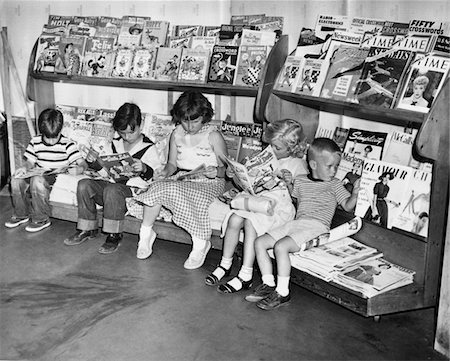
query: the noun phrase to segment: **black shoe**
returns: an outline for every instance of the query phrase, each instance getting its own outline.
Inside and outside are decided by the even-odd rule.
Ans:
[[[77,232],[70,237],[64,240],[64,244],[69,246],[78,245],[88,240],[95,238],[98,234],[98,230],[96,229],[97,230],[93,230],[85,231],[77,230]]]
[[[235,293],[240,291],[249,289],[252,285],[252,279],[251,279],[247,281],[242,280],[238,275],[234,278],[238,279],[241,284],[241,288],[239,289],[235,289],[231,284],[230,286],[229,282],[222,284],[217,287],[217,291],[220,293],[225,294]]]
[[[122,233],[112,233],[107,236],[107,237],[104,243],[99,249],[99,253],[104,254],[109,254],[115,252],[119,246],[121,241],[123,237]]]
[[[281,296],[278,292],[274,291],[269,296],[262,300],[256,303],[257,307],[264,310],[271,310],[279,307],[280,306],[288,304],[291,298],[289,293],[287,296]]]
[[[205,284],[209,286],[214,286],[218,284],[221,280],[223,278],[229,276],[231,271],[231,267],[228,269],[226,269],[220,265],[219,264],[216,268],[216,269],[219,268],[223,270],[224,272],[224,273],[223,277],[220,279],[215,275],[212,273],[208,275],[205,279]]]
[[[274,292],[276,287],[274,286],[269,286],[263,283],[254,289],[253,293],[246,296],[245,299],[249,302],[257,302],[262,300],[269,296],[272,292]]]

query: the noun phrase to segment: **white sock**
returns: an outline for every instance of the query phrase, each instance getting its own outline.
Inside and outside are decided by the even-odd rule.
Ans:
[[[222,257],[220,262],[220,266],[221,266],[227,270],[231,268],[232,264],[233,258],[228,258]],[[225,273],[225,272],[222,268],[218,267],[211,273],[214,275],[220,280],[224,277]]]
[[[266,275],[262,275],[262,279],[263,283],[271,287],[275,287],[275,279],[273,275],[272,274],[268,274]]]
[[[284,297],[288,295],[289,293],[289,283],[290,279],[289,275],[288,277],[277,276],[277,283],[276,292],[282,296]]]
[[[244,281],[250,281],[252,278],[253,272],[253,268],[249,267],[242,266],[238,274],[238,278],[239,277]],[[240,280],[236,277],[234,277],[228,282],[226,283],[228,284],[238,291],[238,290],[242,289],[242,284]]]

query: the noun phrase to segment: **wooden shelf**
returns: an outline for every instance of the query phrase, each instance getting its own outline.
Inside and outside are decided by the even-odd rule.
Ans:
[[[412,126],[418,128],[425,121],[427,114],[401,109],[385,109],[374,106],[364,106],[357,104],[339,101],[317,97],[281,91],[277,90],[273,90],[273,94],[282,99],[290,102],[302,105],[322,111],[349,115],[385,123],[399,125]]]
[[[149,80],[132,79],[88,77],[82,76],[69,76],[61,74],[49,73],[41,72],[43,73],[31,72],[31,77],[36,80],[43,80],[58,83],[64,83],[88,85],[93,85],[109,87],[131,88],[142,89],[148,89],[170,91],[178,91],[182,92],[188,90],[196,89],[201,92],[222,95],[230,95],[252,97],[256,96],[258,91],[258,87],[249,87],[209,83],[202,84],[196,83]]]

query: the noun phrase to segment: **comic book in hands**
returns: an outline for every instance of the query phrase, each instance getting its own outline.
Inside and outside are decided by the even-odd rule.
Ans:
[[[182,49],[182,56],[180,65],[180,69],[178,75],[178,80],[182,82],[205,83],[208,69],[209,65],[210,53],[208,50],[202,50],[187,48]]]
[[[154,65],[156,60],[157,48],[147,48],[139,47],[134,50],[133,60],[130,72],[130,78],[141,79],[152,79],[154,75]]]
[[[449,73],[450,65],[450,57],[434,54],[429,54],[422,57],[418,57],[414,61],[409,70],[399,97],[397,108],[410,110],[425,113],[429,112],[432,105],[439,93]]]
[[[356,95],[355,94],[359,80],[363,70],[364,62],[370,50],[364,48],[342,45],[335,49],[333,54],[330,59],[330,64],[322,88],[320,97],[348,102],[357,103]]]
[[[423,237],[427,237],[428,233],[429,218],[430,196],[432,174],[430,171],[415,169],[412,174],[411,179],[407,186],[407,189],[401,202],[401,210],[393,222],[393,227],[397,228],[419,235]]]
[[[253,195],[255,195],[268,188],[264,188],[269,184],[273,184],[272,188],[278,185],[281,181],[274,173],[278,167],[278,161],[271,146],[268,146],[262,151],[246,161],[245,164],[240,163],[228,157],[223,157],[222,161],[228,165],[234,174],[233,180],[240,189]]]
[[[355,209],[355,215],[380,224],[388,229],[392,228],[393,222],[398,216],[404,206],[404,198],[410,183],[414,169],[410,167],[366,158],[363,165],[359,192]],[[377,200],[375,213],[372,208],[374,205],[375,196]],[[373,217],[374,212],[377,216]]]
[[[37,167],[29,169],[23,174],[15,177],[19,179],[24,179],[36,176],[44,176],[49,175],[66,173],[71,167],[72,166],[65,166],[55,169],[51,169],[41,168]]]
[[[239,48],[238,46],[224,45],[215,45],[212,52],[211,59],[208,72],[207,82],[219,83],[232,85],[235,77],[237,62]]]
[[[87,38],[81,74],[82,76],[95,77],[103,77],[105,78],[110,76],[113,69],[115,57],[114,45],[115,41],[115,37],[99,37],[96,36]]]
[[[268,55],[268,47],[264,45],[263,46],[257,45],[241,45],[239,48],[239,52],[237,64],[236,75],[234,81],[234,85],[256,87],[260,85],[262,71]]]
[[[127,152],[124,153],[116,154],[100,156],[97,159],[102,168],[99,172],[100,175],[106,174],[105,178],[111,182],[116,183],[126,183],[131,178],[139,176],[139,173],[135,171],[132,165],[134,161],[130,154]]]

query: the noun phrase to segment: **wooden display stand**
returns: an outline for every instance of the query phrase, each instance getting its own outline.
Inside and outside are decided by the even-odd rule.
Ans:
[[[28,96],[36,102],[36,113],[49,106],[54,106],[53,83],[59,82],[87,84],[114,87],[153,89],[172,91],[182,91],[194,88],[202,92],[221,95],[255,97],[254,121],[263,123],[268,119],[279,119],[288,117],[300,120],[311,140],[318,125],[319,112],[331,112],[389,124],[413,126],[420,129],[417,139],[419,154],[434,161],[430,214],[429,237],[425,238],[408,233],[382,228],[373,223],[364,221],[362,229],[352,237],[383,252],[386,259],[415,271],[416,275],[413,284],[367,299],[360,294],[332,282],[326,282],[293,268],[292,281],[299,285],[364,316],[373,316],[377,318],[381,315],[433,306],[437,303],[445,228],[448,197],[448,127],[445,133],[441,127],[444,122],[448,126],[449,110],[448,106],[449,92],[449,83],[447,82],[429,115],[403,110],[387,110],[283,92],[272,90],[278,73],[281,69],[288,54],[288,38],[284,34],[270,52],[263,73],[263,81],[258,89],[232,86],[220,86],[208,84],[182,84],[174,82],[145,81],[124,79],[103,79],[78,77],[32,72],[36,47],[31,55],[28,76]],[[163,222],[157,222],[158,237],[184,243],[191,243],[187,233],[174,225]],[[76,208],[59,204],[54,204],[54,217],[76,221]],[[127,222],[126,231],[133,233],[138,233],[139,220],[129,218]],[[336,225],[350,219],[351,215],[338,211],[333,222]],[[435,146],[432,150],[426,148],[427,142],[419,143],[426,137],[433,139]],[[213,245],[217,248],[221,248],[221,240],[216,232],[213,237]]]

